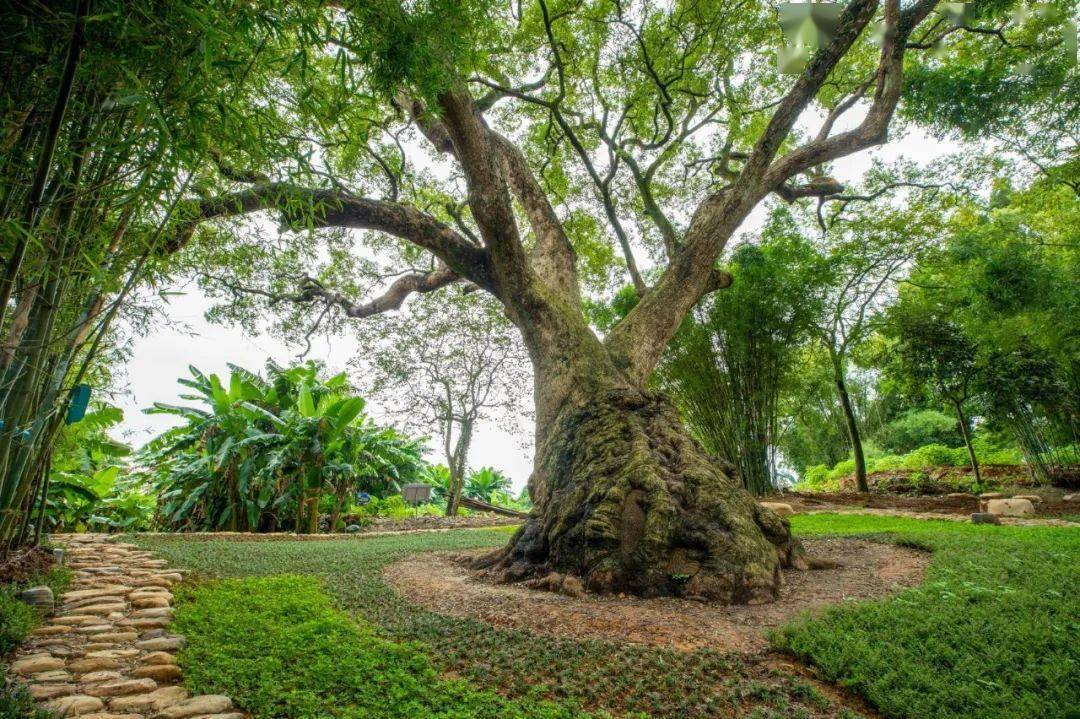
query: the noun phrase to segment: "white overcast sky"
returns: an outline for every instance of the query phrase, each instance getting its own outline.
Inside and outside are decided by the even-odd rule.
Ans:
[[[160,327],[133,342],[130,361],[126,368],[126,389],[113,400],[126,414],[121,433],[125,440],[137,446],[177,421],[168,415],[145,415],[141,410],[156,401],[178,402],[179,386],[175,379],[188,375],[187,366],[193,364],[206,373],[229,374],[225,363],[234,363],[253,370],[261,370],[268,357],[285,364],[294,361],[297,350],[268,335],[249,336],[238,327],[210,324],[203,316],[212,303],[193,284],[169,289],[183,294],[171,296],[171,326]],[[524,487],[531,470],[531,442],[533,427],[530,421],[522,421],[518,432],[508,435],[496,418],[482,424],[475,432],[469,463],[471,467],[492,466],[511,476],[516,491]],[[858,180],[876,157],[888,163],[903,158],[923,164],[960,149],[955,144],[936,140],[918,131],[909,131],[883,147],[840,160],[833,165],[833,175],[842,182]],[[355,343],[348,338],[316,339],[309,357],[324,361],[332,372],[344,370],[356,351]],[[764,202],[743,224],[736,236],[760,227],[765,215]],[[368,406],[375,419],[385,419],[385,413],[373,402]],[[433,441],[429,460],[445,462]],[[860,112],[849,112],[845,120],[851,124],[860,119]]]

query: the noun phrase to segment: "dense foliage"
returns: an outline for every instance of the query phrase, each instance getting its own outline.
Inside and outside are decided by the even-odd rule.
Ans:
[[[159,525],[188,530],[272,531],[289,529],[300,532],[318,532],[320,511],[328,508],[331,530],[359,491],[378,497],[398,490],[398,485],[421,478],[426,464],[422,458],[423,442],[406,436],[392,427],[379,426],[364,414],[365,400],[353,393],[344,374],[327,377],[320,366],[312,362],[286,369],[269,362],[266,377],[233,365],[226,384],[216,374],[206,375],[192,366],[190,379],[178,380],[193,392],[182,397],[201,402],[204,408],[158,403],[147,412],[173,414],[184,423],[161,434],[143,448],[139,461],[151,470],[159,501]]]

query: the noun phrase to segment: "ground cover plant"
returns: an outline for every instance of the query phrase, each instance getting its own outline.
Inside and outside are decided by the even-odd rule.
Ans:
[[[549,702],[510,701],[490,691],[477,691],[465,681],[440,679],[420,648],[410,643],[398,643],[376,636],[371,626],[336,609],[316,578],[286,575],[269,577],[223,580],[188,588],[180,595],[181,608],[175,629],[190,639],[180,659],[188,685],[198,692],[226,693],[258,719],[275,717],[341,719],[412,717],[550,719],[586,716],[570,706],[559,707]]]
[[[36,628],[42,623],[43,614],[16,598],[18,591],[28,586],[47,585],[52,589],[55,597],[66,590],[71,580],[71,572],[61,568],[54,568],[44,573],[27,577],[27,582],[0,584],[0,660],[2,660],[23,641]],[[53,715],[47,711],[36,708],[34,701],[24,685],[7,682],[5,665],[0,662],[0,719],[50,719]]]
[[[777,644],[820,667],[828,678],[860,692],[889,717],[938,718],[1071,717],[1080,705],[1080,621],[1080,535],[1070,528],[986,527],[950,522],[929,522],[885,517],[813,515],[794,518],[795,531],[801,534],[881,535],[935,552],[924,584],[891,599],[831,609],[825,617],[788,627],[776,638]]]
[[[444,674],[468,680],[473,686],[515,698],[541,699],[629,716],[638,711],[650,717],[756,717],[762,719],[797,717],[858,717],[831,701],[801,677],[785,675],[736,655],[706,650],[691,653],[606,642],[550,638],[436,614],[414,606],[397,596],[381,579],[381,567],[418,551],[457,550],[497,546],[506,541],[506,530],[468,530],[443,533],[356,540],[239,542],[162,536],[135,540],[179,566],[192,568],[199,578],[271,576],[285,573],[317,576],[340,608],[374,625],[379,635],[395,642],[418,642],[434,667]],[[233,684],[199,684],[201,690],[237,691]],[[222,624],[232,623],[231,610],[216,615]],[[201,643],[189,624],[185,630],[193,645]],[[262,668],[248,667],[253,682]],[[177,617],[184,627],[184,608]],[[444,694],[448,703],[457,695]],[[284,684],[276,690],[285,695]]]
[[[1078,661],[1078,576],[1075,564],[1080,538],[1067,529],[990,527],[899,519],[819,515],[794,518],[794,531],[801,535],[867,535],[931,549],[935,556],[925,584],[886,600],[838,610],[778,634],[777,644],[820,666],[828,676],[869,699],[887,718],[1065,717],[1080,699],[1074,670]],[[339,607],[372,624],[387,640],[419,642],[436,669],[512,697],[540,697],[624,714],[636,710],[655,717],[785,717],[852,716],[851,709],[837,705],[800,677],[770,669],[756,658],[705,650],[688,653],[639,646],[536,636],[427,612],[400,599],[380,578],[381,567],[413,552],[494,546],[504,541],[504,530],[488,530],[327,542],[236,542],[142,537],[138,542],[205,576],[242,577],[289,573],[319,577]]]

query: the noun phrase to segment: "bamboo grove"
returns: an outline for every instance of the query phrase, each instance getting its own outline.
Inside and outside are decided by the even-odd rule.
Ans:
[[[228,158],[237,156],[282,159],[296,150],[277,130],[286,104],[267,104],[269,76],[304,72],[303,56],[283,52],[297,44],[282,31],[290,12],[263,2],[257,10],[230,3],[190,6],[182,2],[125,3],[119,0],[79,0],[67,3],[26,3],[5,1],[0,16],[0,88],[0,252],[4,253],[0,294],[0,546],[6,552],[31,530],[48,486],[49,448],[64,423],[71,389],[109,377],[108,360],[117,348],[117,322],[173,270],[175,246],[164,241],[169,220],[182,196],[209,192],[238,171]]]

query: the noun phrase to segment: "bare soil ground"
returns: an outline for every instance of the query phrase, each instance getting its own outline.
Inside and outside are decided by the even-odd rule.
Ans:
[[[18,550],[12,553],[6,562],[0,565],[0,584],[19,584],[25,582],[31,577],[43,574],[53,567],[54,561],[51,551],[38,547],[32,547]]]
[[[817,493],[789,492],[768,500],[790,504],[796,512],[826,511],[832,509],[884,509],[918,513],[931,513],[966,516],[979,511],[979,500],[977,496],[952,497],[945,495],[909,495],[872,491],[863,495],[855,492]],[[1034,494],[1043,497],[1043,502],[1035,504],[1037,518],[1055,518],[1064,515],[1080,515],[1080,502],[1063,500],[1064,492],[1055,489],[1039,490],[1023,487],[1002,491],[1006,496]]]
[[[854,539],[811,539],[804,542],[810,555],[840,562],[840,568],[788,573],[779,601],[755,606],[722,606],[670,598],[642,599],[632,597],[587,595],[577,598],[511,585],[499,585],[482,581],[446,554],[421,554],[391,565],[385,571],[386,580],[407,599],[438,613],[480,620],[495,626],[523,629],[543,634],[611,640],[692,651],[699,648],[754,653],[768,649],[767,633],[806,612],[817,612],[832,604],[877,598],[919,583],[930,561],[930,554],[904,547]]]

